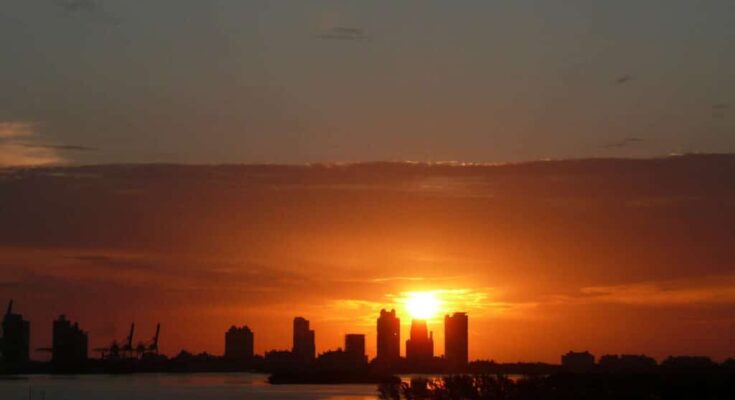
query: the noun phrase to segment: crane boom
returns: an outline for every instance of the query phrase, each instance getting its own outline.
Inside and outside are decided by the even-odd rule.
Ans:
[[[129,335],[127,339],[127,349],[132,349],[132,345],[135,327],[135,323],[132,323],[131,326]]]
[[[158,323],[157,326],[156,331],[151,348],[153,351],[157,353],[158,351],[158,345],[160,330],[160,323]]]

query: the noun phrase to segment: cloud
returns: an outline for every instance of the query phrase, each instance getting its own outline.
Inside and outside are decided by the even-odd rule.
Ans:
[[[20,282],[10,281],[4,282],[0,281],[0,288],[5,289],[11,289],[16,288],[21,286]]]
[[[57,149],[42,147],[29,147],[29,141],[39,140],[37,135],[38,124],[30,122],[9,121],[11,122],[0,122],[0,167],[35,166],[58,164],[66,161],[58,154]]]
[[[108,262],[116,258],[104,255],[77,255],[75,256],[68,256],[65,258],[79,261],[92,262]]]
[[[521,317],[527,317],[527,309],[536,307],[537,303],[524,301],[506,301],[506,293],[496,288],[479,288],[439,289],[427,291],[434,294],[440,301],[440,307],[442,315],[435,317],[441,319],[445,313],[458,312],[467,312],[476,317],[504,317],[508,318]],[[407,300],[411,296],[411,292],[403,292],[394,297],[397,304],[405,305]]]
[[[134,255],[128,255],[124,256],[116,255],[90,254],[79,254],[81,255],[66,256],[65,259],[72,260],[91,265],[105,267],[112,267],[143,270],[148,269],[156,269],[156,262],[157,261]]]
[[[531,316],[531,311],[537,307],[539,303],[522,301],[507,301],[503,299],[505,293],[495,288],[462,288],[458,289],[438,289],[421,291],[432,293],[439,299],[439,313],[432,318],[433,323],[443,320],[445,314],[456,312],[468,312],[475,318],[527,318]],[[410,316],[406,305],[413,292],[407,291],[395,293],[389,293],[377,300],[352,298],[348,299],[336,299],[329,302],[325,306],[329,311],[325,313],[330,321],[349,322],[357,322],[362,325],[367,326],[374,324],[374,319],[381,309],[395,309],[400,317],[409,320]]]
[[[606,144],[602,147],[609,149],[616,148],[621,148],[628,147],[633,145],[638,144],[644,141],[642,138],[634,137],[627,137],[620,140]]]
[[[89,0],[65,0],[58,3],[60,7],[66,11],[71,12],[90,12],[95,11],[98,7],[97,1]]]
[[[317,38],[327,40],[341,40],[360,41],[368,39],[368,37],[362,29],[354,27],[341,27],[337,26],[326,29],[317,34]]]
[[[39,149],[48,149],[66,151],[98,151],[99,149],[95,147],[86,146],[78,145],[60,145],[38,144],[25,144],[22,145],[28,148]]]
[[[53,151],[46,149],[32,149],[10,142],[0,142],[0,167],[24,167],[49,165],[63,163],[64,159],[60,157]]]
[[[90,0],[62,0],[57,2],[57,4],[62,10],[71,15],[86,15],[98,21],[116,25],[120,22],[118,18],[111,15],[103,9],[100,1]]]
[[[371,282],[378,283],[396,281],[422,281],[426,278],[422,277],[397,276],[395,277],[391,277],[377,278],[371,279]]]
[[[34,136],[36,128],[36,124],[28,122],[0,122],[0,139],[10,139],[28,137]]]
[[[297,312],[314,321],[322,346],[340,343],[344,332],[373,332],[377,311],[394,306],[403,315],[399,299],[405,291],[439,290],[448,311],[468,311],[474,328],[485,337],[474,343],[479,354],[494,354],[494,344],[511,337],[507,357],[517,357],[514,349],[535,343],[555,354],[570,343],[551,343],[558,337],[581,341],[602,331],[607,310],[617,314],[614,336],[634,335],[625,327],[647,322],[652,332],[680,324],[680,316],[713,318],[731,310],[735,280],[699,277],[732,274],[734,197],[735,155],[698,155],[655,159],[601,159],[470,166],[408,163],[384,163],[296,166],[270,165],[118,165],[15,169],[0,178],[0,256],[1,282],[21,282],[22,286],[0,288],[33,307],[28,315],[48,315],[49,309],[77,316],[91,331],[112,323],[159,321],[188,334],[186,339],[171,337],[166,346],[214,349],[221,345],[221,331],[237,320],[252,325],[261,336],[260,351],[288,343],[289,321]],[[36,126],[5,123],[3,137],[34,144]],[[116,194],[135,189],[137,198]],[[656,321],[649,315],[666,314]],[[727,345],[725,336],[716,345]]]
[[[630,75],[627,75],[627,74],[620,77],[615,80],[615,84],[622,85],[620,84],[624,84],[629,82],[634,78]]]
[[[730,104],[726,103],[716,103],[718,104],[713,104],[711,108],[712,112],[712,117],[715,118],[721,118],[725,117],[725,111],[729,110],[730,108]]]
[[[20,121],[6,121],[0,123],[0,167],[23,167],[62,164],[69,160],[62,156],[62,152],[86,152],[97,151],[97,148],[88,146],[49,143],[43,139],[39,133],[40,124],[34,122]]]
[[[587,287],[580,290],[583,301],[588,302],[608,303],[632,305],[665,306],[678,305],[682,306],[726,304],[735,306],[735,275],[726,275],[724,276],[710,277],[680,281],[646,282],[621,285]]]

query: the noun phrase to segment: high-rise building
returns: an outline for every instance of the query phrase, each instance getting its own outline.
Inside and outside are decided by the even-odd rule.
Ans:
[[[445,328],[445,358],[447,363],[450,368],[459,369],[466,367],[468,363],[468,317],[466,313],[455,313],[452,315],[446,315],[444,324]]]
[[[410,364],[411,363],[416,364],[429,361],[433,358],[433,332],[428,331],[426,320],[420,320],[414,319],[411,326],[410,337],[406,342],[406,357]]]
[[[243,361],[247,361],[252,359],[254,355],[254,333],[246,326],[238,327],[232,326],[225,334],[225,358],[232,360]]]
[[[392,362],[400,359],[400,319],[396,317],[396,313],[394,309],[389,312],[384,309],[380,311],[380,316],[377,321],[377,360],[384,362]]]
[[[310,330],[309,321],[301,317],[296,317],[293,322],[293,347],[292,351],[295,356],[302,361],[312,361],[315,357],[315,334],[313,330]]]
[[[67,319],[65,315],[61,315],[57,320],[53,321],[52,338],[52,362],[59,365],[77,365],[87,360],[88,354],[88,337],[87,333],[80,329],[78,323],[73,324]]]
[[[365,345],[365,335],[361,334],[347,334],[345,337],[345,352],[350,355],[356,359],[365,360],[366,362]]]
[[[5,362],[11,364],[17,364],[24,363],[29,361],[30,347],[30,323],[22,318],[22,314],[14,314],[12,311],[13,303],[12,299],[9,303],[7,310],[2,322],[3,337],[1,342],[2,346],[2,357]]]

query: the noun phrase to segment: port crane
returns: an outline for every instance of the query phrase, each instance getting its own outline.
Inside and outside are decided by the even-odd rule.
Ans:
[[[158,345],[160,333],[160,323],[158,323],[156,327],[156,331],[154,337],[150,340],[148,344],[140,341],[136,347],[136,353],[141,357],[145,356],[149,354],[158,355]]]
[[[133,354],[133,350],[132,345],[135,328],[135,324],[133,321],[130,328],[129,334],[124,343],[121,344],[115,339],[109,347],[102,348],[98,348],[92,349],[96,352],[98,352],[101,354],[101,358],[105,359],[109,359],[132,358]]]
[[[102,359],[125,359],[140,358],[150,354],[157,355],[160,333],[160,323],[157,323],[155,335],[148,343],[140,342],[135,346],[133,346],[133,342],[135,330],[135,323],[132,322],[129,333],[124,342],[121,343],[116,340],[108,347],[94,349],[94,351],[99,352]]]

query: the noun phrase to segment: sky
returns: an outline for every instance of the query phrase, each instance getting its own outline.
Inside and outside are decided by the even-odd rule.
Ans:
[[[162,322],[162,351],[223,352],[223,334],[233,323],[254,329],[257,352],[290,348],[292,318],[298,314],[313,321],[319,352],[341,346],[344,333],[366,333],[369,354],[375,355],[375,320],[381,308],[397,308],[406,338],[410,318],[402,301],[413,292],[432,292],[442,301],[440,313],[428,323],[436,336],[438,354],[443,354],[442,314],[461,310],[470,313],[470,358],[555,362],[569,349],[596,353],[646,353],[660,359],[671,354],[703,354],[719,359],[735,356],[734,188],[735,129],[735,3],[730,0],[299,1],[171,0],[4,0],[0,2],[0,302],[14,297],[17,310],[32,321],[32,347],[48,347],[51,320],[63,312],[88,330],[93,348],[124,338],[133,320],[142,340],[153,336],[156,322]]]
[[[4,0],[0,8],[0,156],[1,166],[149,162],[209,163],[299,163],[341,161],[429,161],[498,162],[589,157],[647,157],[690,152],[732,152],[735,148],[735,74],[735,6],[731,0],[681,0],[459,1],[237,1],[153,0],[142,3],[119,0]]]
[[[15,300],[15,310],[31,321],[32,349],[50,346],[51,321],[63,312],[89,333],[91,349],[125,339],[131,322],[136,322],[136,341],[152,339],[157,321],[161,323],[161,351],[172,356],[182,350],[223,354],[225,331],[232,325],[248,325],[255,333],[255,352],[291,348],[291,322],[296,315],[310,319],[319,353],[342,346],[345,333],[365,333],[368,354],[375,356],[376,320],[381,308],[396,308],[402,323],[402,342],[407,339],[410,319],[403,300],[413,292],[433,292],[442,302],[439,313],[429,320],[437,355],[444,354],[443,314],[459,311],[468,313],[470,359],[559,362],[559,356],[571,350],[605,354],[647,354],[661,360],[670,355],[707,355],[719,361],[735,356],[735,186],[735,155],[694,155],[651,159],[613,159],[554,161],[489,166],[403,163],[322,164],[307,166],[249,165],[123,165],[5,169],[0,178],[0,301]]]

